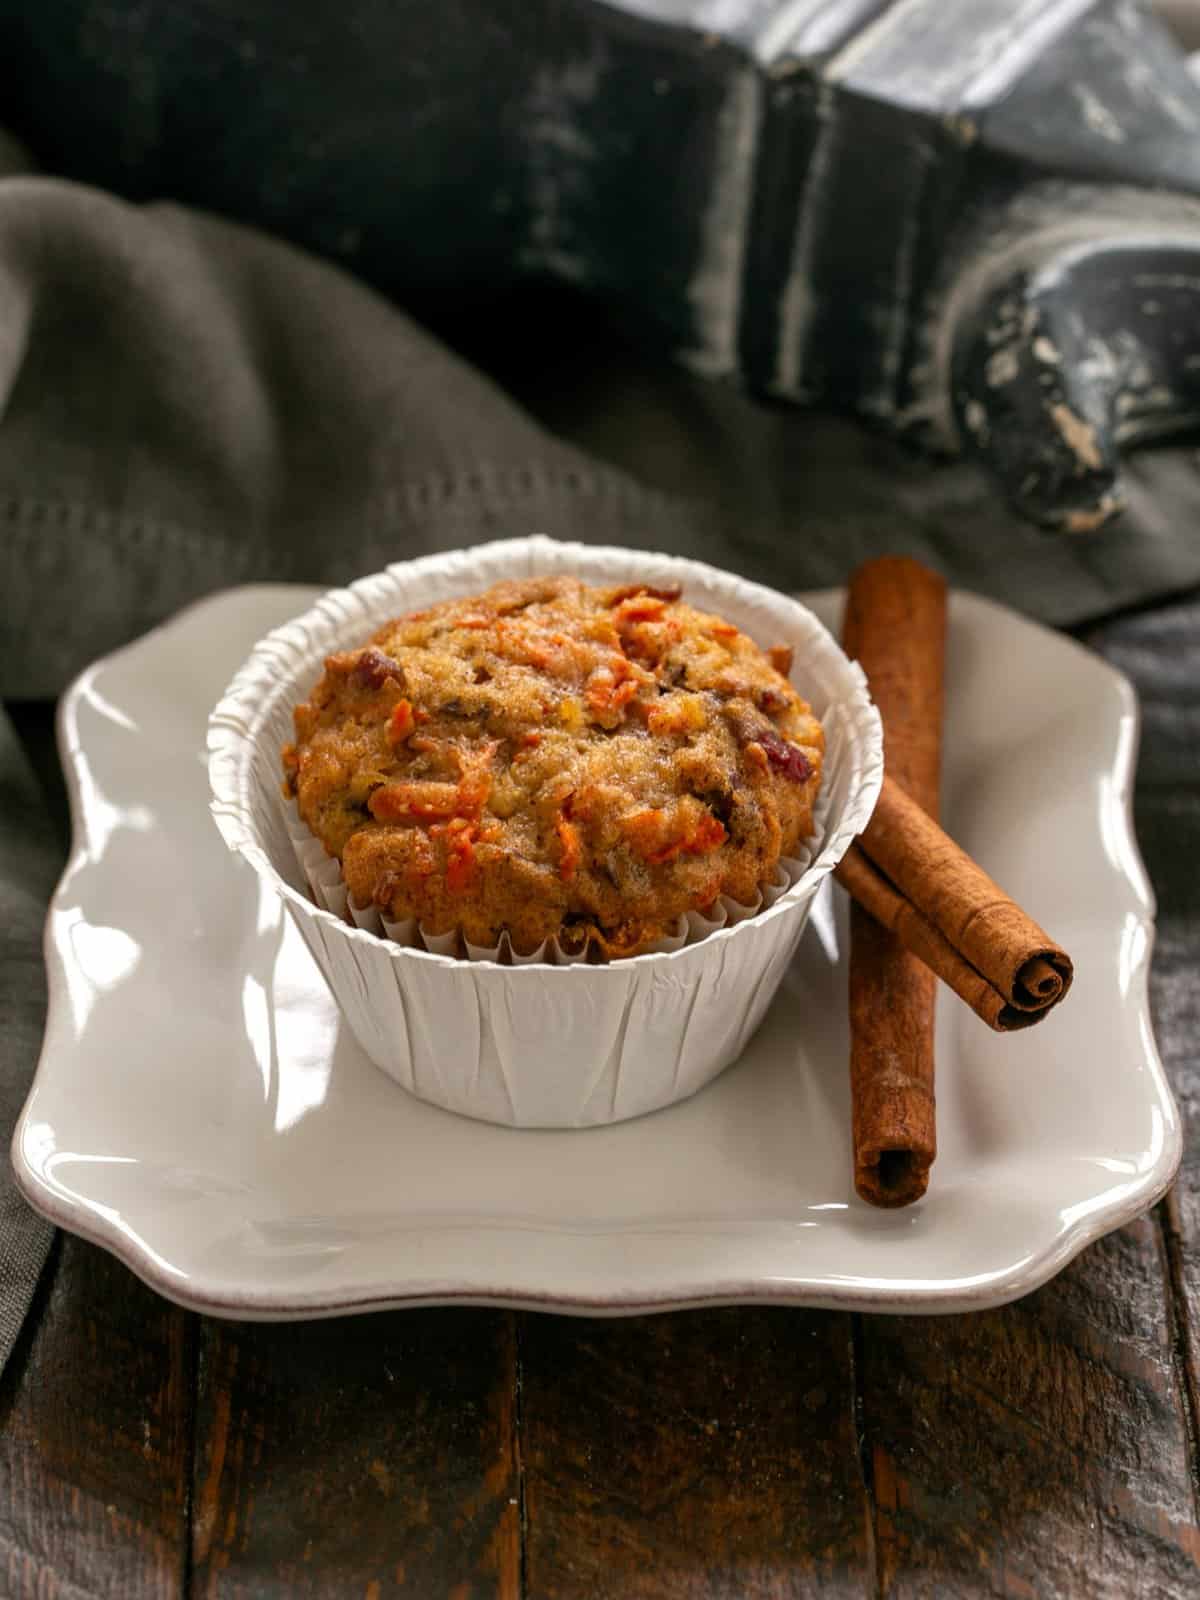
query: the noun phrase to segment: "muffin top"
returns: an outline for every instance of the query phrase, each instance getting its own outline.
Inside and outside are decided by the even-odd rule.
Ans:
[[[283,751],[285,788],[313,833],[339,861],[355,905],[375,904],[389,920],[417,919],[428,933],[461,932],[474,944],[493,947],[506,929],[516,950],[527,953],[555,935],[572,951],[594,940],[609,957],[631,956],[656,943],[686,910],[708,910],[720,894],[751,904],[783,856],[811,833],[824,747],[821,725],[788,681],[790,649],[763,650],[729,623],[682,603],[678,587],[590,587],[567,577],[502,582],[480,596],[446,602],[388,622],[363,647],[330,656],[310,698],[294,710],[296,740]]]

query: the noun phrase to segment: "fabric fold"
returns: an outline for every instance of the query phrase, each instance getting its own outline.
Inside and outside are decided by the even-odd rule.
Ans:
[[[253,580],[339,583],[398,559],[531,531],[728,558],[702,505],[660,493],[554,439],[496,387],[378,295],[340,271],[250,229],[166,204],[139,207],[70,182],[21,174],[0,177],[0,594],[0,694],[6,697],[54,696],[88,663],[212,589]]]

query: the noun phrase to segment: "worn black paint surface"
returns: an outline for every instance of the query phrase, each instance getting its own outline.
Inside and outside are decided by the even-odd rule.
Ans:
[[[958,447],[946,394],[932,393],[923,350],[953,291],[943,261],[966,273],[988,262],[990,211],[998,229],[1013,191],[1053,176],[1200,194],[1200,94],[1175,43],[1135,0],[976,0],[964,7],[933,0],[810,0],[806,5],[750,0],[715,11],[698,0],[455,0],[434,10],[414,0],[352,0],[333,10],[315,0],[270,9],[218,0],[149,8],[134,0],[47,0],[0,15],[0,94],[5,116],[50,168],[141,199],[167,196],[253,221],[332,257],[435,320],[496,299],[515,278],[549,274],[582,287],[629,329],[707,374],[735,376],[760,393],[860,410],[898,426],[939,413],[938,446]],[[1025,434],[983,453],[1014,499],[1048,524],[1083,526],[1113,501],[1114,462],[1086,473],[1046,458],[1031,489],[1029,459],[1045,453],[1037,406],[1013,406],[992,431]],[[1112,261],[1069,277],[1054,293],[1057,320],[1124,317],[1136,291],[1111,279],[1125,268]],[[1161,348],[1166,390],[1182,395],[1174,348]],[[1074,356],[1064,356],[1066,392],[1091,385]],[[1152,244],[1137,269],[1156,270]]]
[[[1074,533],[1088,533],[1125,506],[1120,448],[1189,434],[1200,421],[1200,207],[1194,200],[1124,189],[1050,182],[1017,190],[1013,200],[981,215],[975,234],[943,268],[942,282],[950,299],[940,307],[930,335],[928,395],[948,389],[958,430],[970,448],[998,475],[1014,505],[1037,522]]]
[[[997,285],[979,309],[978,321],[960,330],[955,375],[955,397],[965,429],[1010,489],[1016,504],[1036,519],[1079,533],[1120,505],[1118,444],[1200,425],[1200,248],[1186,252],[1165,239],[1125,243],[1114,237],[1071,247]]]

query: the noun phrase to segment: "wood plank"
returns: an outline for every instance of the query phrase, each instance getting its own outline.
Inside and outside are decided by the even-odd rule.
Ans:
[[[1200,1037],[1200,872],[1200,793],[1183,791],[1152,803],[1155,810],[1172,812],[1168,827],[1176,839],[1174,883],[1163,881],[1151,983],[1151,998],[1160,1050],[1183,1117],[1184,1153],[1178,1180],[1161,1208],[1180,1359],[1184,1369],[1193,1436],[1193,1473],[1200,1473],[1194,1450],[1200,1437],[1200,1066],[1196,1042]],[[1138,807],[1139,819],[1144,818],[1151,805],[1143,801]],[[1196,1499],[1200,1518],[1200,1482]]]
[[[193,1351],[189,1316],[147,1290],[114,1258],[74,1237],[63,1235],[0,1387],[0,1591],[11,1600],[173,1600],[181,1594],[186,1554]]]
[[[1184,1119],[1184,1154],[1177,1185],[1163,1208],[1177,1335],[1187,1377],[1194,1436],[1200,1437],[1200,1054],[1196,1048],[1200,1033],[1200,744],[1200,596],[1193,595],[1170,605],[1117,618],[1085,631],[1083,638],[1132,679],[1142,704],[1143,730],[1135,799],[1135,821],[1140,847],[1158,898],[1157,931],[1151,978],[1151,1000],[1159,1049]]]
[[[969,1318],[863,1321],[861,1382],[865,1438],[875,1500],[880,1595],[1087,1595],[1091,1600],[1200,1592],[1200,1539],[1195,1481],[1194,1417],[1189,1417],[1187,1363],[1195,1360],[1196,1295],[1200,1287],[1200,1159],[1190,1138],[1176,1202],[1092,1247],[1053,1284],[1013,1307]],[[1159,929],[1151,989],[1159,1046],[1194,1135],[1200,1106],[1200,1000],[1195,975],[1200,946],[1200,741],[1200,602],[1192,601],[1085,629],[1083,637],[1133,678],[1143,698],[1144,724],[1136,807],[1139,841],[1159,897]]]
[[[511,1313],[458,1309],[391,1313],[288,1326],[202,1322],[194,1489],[192,1595],[217,1600],[309,1597],[453,1596],[453,1600],[516,1599],[520,1581],[520,1514],[516,1440],[515,1322]]]
[[[863,1415],[877,1509],[878,1593],[888,1596],[1088,1596],[1090,1600],[1129,1600],[1129,1596],[1177,1596],[1200,1591],[1200,1546],[1189,1469],[1187,1432],[1169,1317],[1164,1309],[1162,1240],[1153,1215],[1101,1241],[1043,1290],[1010,1307],[966,1317],[865,1320],[863,1332]]]
[[[530,1600],[635,1600],[663,1596],[705,1600],[863,1593],[868,1564],[868,1525],[853,1417],[850,1318],[837,1314],[731,1309],[614,1321],[527,1317],[520,1326],[521,1430],[527,1506],[526,1592]]]

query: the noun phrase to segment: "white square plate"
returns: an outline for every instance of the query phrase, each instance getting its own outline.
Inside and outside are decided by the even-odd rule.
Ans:
[[[368,1062],[343,1024],[304,946],[273,895],[229,855],[209,816],[204,727],[210,709],[257,638],[310,605],[316,590],[272,585],[213,596],[85,673],[63,700],[59,737],[74,807],[75,851],[49,911],[46,947],[52,999],[43,1055],[12,1145],[15,1171],[29,1201],[60,1224],[112,1250],[160,1292],[199,1311],[278,1319],[456,1300],[610,1314],[738,1301],[909,1311],[980,1309],[1027,1293],[1088,1243],[1148,1207],[1168,1186],[1180,1158],[1180,1124],[1153,1042],[1146,997],[1154,905],[1128,822],[1138,711],[1128,683],[1084,649],[993,604],[959,593],[950,605],[945,812],[948,828],[1074,955],[1077,975],[1070,999],[1037,1029],[997,1037],[944,991],[938,1021],[939,1156],[927,1198],[898,1214],[871,1210],[853,1195],[848,1125],[844,907],[826,886],[788,978],[742,1060],[690,1102],[621,1126],[571,1132],[520,1132],[465,1120],[413,1100]],[[807,601],[834,626],[841,600],[829,592]]]

